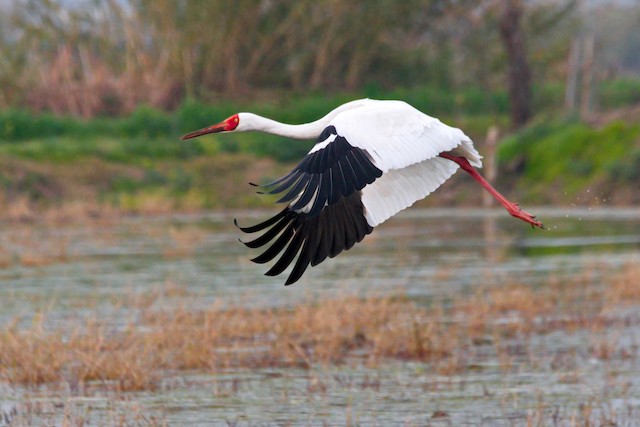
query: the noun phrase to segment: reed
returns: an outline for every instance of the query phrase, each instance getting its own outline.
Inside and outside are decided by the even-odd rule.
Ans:
[[[429,308],[403,297],[342,295],[332,299],[305,302],[290,308],[250,308],[231,306],[221,301],[204,310],[194,310],[186,306],[159,309],[157,302],[177,295],[184,301],[198,298],[172,282],[152,295],[126,295],[117,305],[134,314],[124,327],[115,327],[115,319],[82,321],[73,331],[47,328],[45,316],[38,316],[28,328],[17,328],[17,321],[0,329],[0,380],[15,385],[35,386],[41,384],[76,386],[91,383],[118,391],[154,390],[163,376],[182,371],[217,372],[228,369],[256,369],[268,367],[291,367],[312,368],[354,361],[374,365],[390,359],[419,361],[429,364],[441,375],[457,374],[469,368],[468,360],[477,348],[492,348],[504,370],[510,371],[512,357],[509,348],[515,338],[521,347],[526,347],[530,334],[545,334],[555,331],[596,330],[640,321],[615,311],[617,307],[640,303],[640,268],[630,264],[611,277],[612,286],[585,286],[583,276],[571,281],[551,281],[544,287],[534,288],[519,284],[484,287],[475,294],[458,297],[450,302],[433,301]],[[606,360],[624,353],[613,333],[608,341],[592,341],[589,350],[594,357]]]

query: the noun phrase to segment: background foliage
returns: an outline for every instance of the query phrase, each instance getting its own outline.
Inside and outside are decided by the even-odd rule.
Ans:
[[[176,206],[199,207],[246,206],[256,199],[234,199],[236,183],[277,177],[279,166],[249,168],[259,157],[289,164],[301,158],[313,142],[292,144],[278,137],[255,134],[236,134],[179,143],[178,136],[241,111],[252,111],[286,122],[299,123],[314,120],[341,103],[360,97],[401,99],[466,131],[484,151],[483,141],[489,127],[497,126],[506,138],[497,155],[503,190],[517,190],[520,199],[541,203],[563,203],[567,197],[597,187],[604,198],[622,203],[635,202],[639,196],[629,189],[640,185],[640,138],[636,125],[640,120],[640,6],[617,1],[425,0],[390,1],[296,0],[19,0],[0,4],[0,187],[0,204],[24,197],[37,203],[56,203],[76,198],[95,198],[134,208],[150,196]],[[499,31],[504,5],[521,7],[525,53],[533,76],[532,104],[535,115],[528,126],[514,133],[509,124],[510,103],[507,80],[508,60]]]
[[[141,104],[172,110],[189,97],[215,103],[231,98],[270,99],[293,93],[316,93],[333,91],[384,93],[398,87],[430,87],[449,92],[472,86],[480,93],[493,93],[504,88],[505,56],[498,32],[499,16],[503,4],[520,0],[378,0],[355,2],[336,0],[124,0],[17,0],[0,19],[0,105],[84,116],[128,114]],[[601,70],[611,75],[640,67],[636,59],[640,36],[637,24],[640,8],[608,11],[604,6],[594,12],[615,22],[615,32],[602,21],[592,22],[593,9],[583,13],[575,0],[548,2],[526,2],[523,24],[536,82],[563,81],[571,43],[587,26],[602,41]]]

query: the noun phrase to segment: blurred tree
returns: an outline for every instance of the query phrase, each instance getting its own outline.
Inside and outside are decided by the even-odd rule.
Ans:
[[[524,32],[521,23],[524,8],[522,0],[502,0],[500,24],[500,31],[507,58],[507,74],[509,95],[511,107],[511,116],[513,124],[517,127],[524,125],[532,115],[532,84],[531,73],[527,58]]]
[[[464,110],[470,103],[487,111],[503,110],[506,101],[495,93],[510,88],[515,123],[523,123],[532,111],[531,81],[564,80],[566,59],[575,27],[571,22],[574,0],[551,2],[526,2],[522,0],[371,0],[359,2],[340,0],[89,0],[16,0],[16,6],[0,20],[0,105],[25,105],[35,109],[84,115],[129,113],[143,102],[160,108],[173,108],[186,97],[210,101],[216,97],[258,97],[284,90],[363,90],[375,94],[400,86],[437,88],[447,95],[448,111]],[[454,96],[459,90],[473,86],[472,96]],[[434,95],[426,88],[424,97]]]

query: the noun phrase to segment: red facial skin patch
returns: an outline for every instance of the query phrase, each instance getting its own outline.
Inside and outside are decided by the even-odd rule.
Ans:
[[[224,121],[225,125],[224,131],[233,131],[238,126],[239,122],[239,118],[238,114],[235,114]]]

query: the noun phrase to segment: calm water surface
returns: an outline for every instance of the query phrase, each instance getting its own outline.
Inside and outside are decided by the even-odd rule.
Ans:
[[[535,231],[499,210],[411,209],[384,224],[352,250],[309,270],[295,286],[283,287],[285,276],[273,278],[262,275],[266,269],[247,260],[256,253],[237,242],[241,234],[231,223],[234,216],[244,225],[266,218],[270,212],[231,212],[169,217],[133,217],[102,226],[65,225],[61,226],[0,224],[0,322],[30,323],[35,313],[47,313],[48,327],[71,325],[81,317],[115,319],[114,312],[125,310],[112,302],[130,293],[143,294],[163,286],[179,286],[189,290],[189,304],[206,307],[222,298],[228,303],[261,306],[281,306],[347,291],[386,294],[400,291],[419,301],[471,292],[476,286],[518,282],[534,286],[550,277],[563,278],[589,271],[594,279],[626,264],[640,262],[640,209],[533,209],[548,229]],[[102,423],[109,423],[109,415],[130,405],[139,405],[171,424],[261,423],[328,424],[360,423],[438,425],[518,425],[539,399],[564,404],[587,401],[596,393],[599,397],[611,385],[600,364],[585,357],[579,371],[589,379],[587,388],[583,383],[558,382],[557,373],[524,371],[504,376],[490,355],[480,372],[442,379],[422,364],[393,362],[376,369],[356,365],[307,371],[289,370],[227,373],[229,375],[183,377],[167,381],[165,392],[134,394],[115,409],[101,393],[65,397],[65,404],[83,409],[89,405]],[[640,368],[632,361],[615,367],[630,379],[626,389],[639,392],[621,397],[613,394],[607,402],[612,410],[618,407],[638,411],[640,392]],[[23,399],[53,404],[56,398],[45,391],[15,390],[0,385],[0,413]],[[540,346],[570,347],[568,340],[589,339],[579,334],[541,337]],[[624,336],[633,343],[640,342],[639,332],[630,326]],[[163,302],[170,305],[185,302],[179,293]]]

